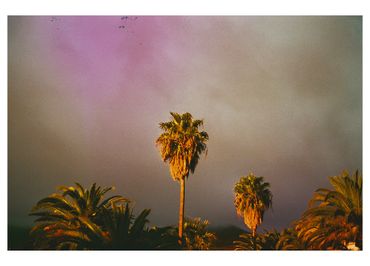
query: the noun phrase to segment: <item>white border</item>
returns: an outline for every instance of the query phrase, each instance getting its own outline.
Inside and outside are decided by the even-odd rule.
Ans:
[[[24,0],[7,0],[5,13],[3,8],[2,12],[9,15],[63,15],[67,14],[72,15],[122,15],[126,14],[143,15],[361,15],[366,9],[366,0],[354,0],[350,1],[338,0],[315,0],[305,1],[283,0],[276,1],[272,0],[247,1],[239,0],[221,0],[206,1],[192,0],[183,1],[169,0],[137,0],[133,1],[121,0],[107,0],[103,1],[93,0],[89,1],[79,0],[70,0],[56,1],[34,0],[30,1]]]

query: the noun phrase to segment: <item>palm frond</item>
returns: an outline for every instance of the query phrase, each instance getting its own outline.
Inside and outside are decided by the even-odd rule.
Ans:
[[[362,249],[362,178],[357,171],[351,177],[347,171],[343,171],[342,175],[329,177],[330,182],[334,189],[317,189],[310,202],[309,209],[303,213],[301,218],[296,225],[297,235],[299,239],[305,242],[308,249],[346,249],[348,243],[355,243],[356,247]]]
[[[113,196],[103,201],[104,194],[108,192],[111,188],[102,188],[94,183],[89,189],[84,189],[81,184],[75,183],[77,187],[69,186],[62,186],[58,187],[60,194],[55,193],[38,201],[29,214],[36,217],[35,224],[30,232],[34,241],[34,247],[42,249],[74,248],[79,249],[85,248],[90,249],[96,248],[100,249],[107,245],[110,240],[110,236],[103,230],[106,226],[101,222],[105,220],[106,209],[110,209],[117,204],[129,201],[121,196]]]

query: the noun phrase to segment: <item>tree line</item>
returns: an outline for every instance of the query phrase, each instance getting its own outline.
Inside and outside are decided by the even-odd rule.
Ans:
[[[135,217],[130,199],[119,195],[103,198],[113,187],[103,188],[94,184],[88,190],[78,183],[71,187],[62,186],[58,188],[59,192],[42,199],[33,207],[30,214],[37,217],[30,233],[34,249],[47,249],[110,250],[119,249],[152,250],[180,249],[191,250],[195,249],[202,250],[212,249],[217,236],[207,228],[209,222],[200,218],[189,218],[185,216],[185,182],[191,173],[194,173],[202,154],[207,154],[208,133],[199,129],[203,126],[203,120],[194,119],[190,113],[179,114],[171,112],[171,121],[158,123],[162,132],[155,142],[163,161],[168,164],[172,178],[180,184],[180,197],[178,226],[156,227],[148,227],[150,210],[145,208]],[[237,214],[242,217],[250,233],[243,233],[234,242],[234,250],[278,250],[328,249],[355,250],[362,249],[362,177],[357,170],[352,176],[344,171],[341,175],[328,178],[334,189],[318,189],[314,194],[308,208],[298,220],[292,223],[291,227],[278,232],[277,230],[268,231],[258,234],[257,229],[263,222],[264,213],[272,206],[272,196],[269,183],[252,173],[240,179],[234,186],[234,204]]]

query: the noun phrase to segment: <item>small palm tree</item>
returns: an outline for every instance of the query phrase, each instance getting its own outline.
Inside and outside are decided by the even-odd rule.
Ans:
[[[159,125],[163,132],[156,140],[156,145],[159,146],[161,156],[164,162],[168,162],[170,167],[170,172],[173,179],[180,182],[180,196],[179,219],[179,229],[178,231],[180,242],[182,242],[183,236],[184,216],[185,196],[185,179],[188,178],[189,174],[194,172],[202,153],[207,151],[206,143],[209,138],[208,134],[204,131],[200,131],[199,129],[203,124],[203,120],[194,120],[191,114],[189,113],[180,114],[171,112],[172,119],[167,122],[161,122]]]
[[[342,175],[338,176],[334,176],[329,178],[331,184],[335,190],[325,189],[318,189],[314,194],[309,204],[309,208],[298,222],[296,228],[299,238],[307,242],[309,249],[347,249],[354,244],[360,249],[362,249],[362,177],[357,170],[351,177],[347,171],[343,171]]]
[[[235,184],[234,191],[235,195],[234,204],[238,215],[244,218],[244,224],[251,229],[253,238],[256,238],[257,227],[262,223],[263,219],[264,213],[267,209],[271,207],[272,203],[272,195],[269,189],[270,184],[264,181],[263,177],[257,177],[251,172],[247,177],[241,177],[239,181]]]
[[[203,220],[199,217],[194,218],[186,218],[184,226],[184,233],[185,245],[188,250],[207,250],[211,249],[212,245],[216,239],[216,237],[214,233],[208,231],[207,228],[209,224],[208,220]]]
[[[251,233],[247,232],[249,233],[243,233],[239,235],[239,239],[235,241],[233,241],[235,251],[236,250],[262,250],[262,243],[261,236],[257,235],[258,236],[253,237]]]
[[[276,249],[279,250],[305,250],[308,248],[307,247],[304,242],[300,239],[299,239],[296,231],[295,228],[288,228],[283,230],[280,234],[279,240],[277,241],[276,245]]]
[[[149,248],[147,249],[162,250],[181,250],[182,247],[179,245],[178,230],[176,227],[172,226],[168,226],[164,227],[153,227],[149,229],[148,234],[149,244]]]
[[[160,228],[155,231],[162,232],[162,233],[158,239],[162,242],[156,247],[159,249],[166,249],[179,250],[183,249],[190,250],[207,250],[211,249],[216,239],[215,233],[209,231],[207,228],[209,224],[208,220],[203,220],[199,217],[193,218],[186,217],[184,223],[183,240],[184,240],[182,245],[179,244],[178,239],[178,228],[174,227],[170,227]]]
[[[239,239],[233,242],[236,250],[274,250],[277,243],[280,237],[280,233],[274,229],[274,230],[270,231],[264,230],[264,234],[260,234],[255,237],[253,237],[251,233],[244,233],[239,235]]]
[[[100,226],[103,213],[117,203],[129,201],[121,196],[112,196],[104,200],[104,195],[113,188],[112,187],[102,188],[94,183],[90,189],[84,189],[78,182],[75,187],[67,187],[63,186],[59,187],[60,193],[55,193],[39,201],[31,211],[30,215],[39,217],[35,220],[35,224],[31,230],[30,234],[35,239],[34,244],[34,248],[45,249],[97,249],[102,248],[107,241],[107,233]]]

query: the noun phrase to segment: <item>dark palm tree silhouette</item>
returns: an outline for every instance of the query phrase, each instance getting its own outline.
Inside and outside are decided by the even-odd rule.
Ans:
[[[148,238],[148,229],[145,227],[149,221],[147,218],[150,212],[150,209],[144,209],[136,218],[133,214],[133,210],[127,202],[125,205],[113,205],[111,209],[104,209],[102,216],[102,226],[106,234],[107,241],[106,249],[121,250],[126,250],[149,249],[150,241]]]

